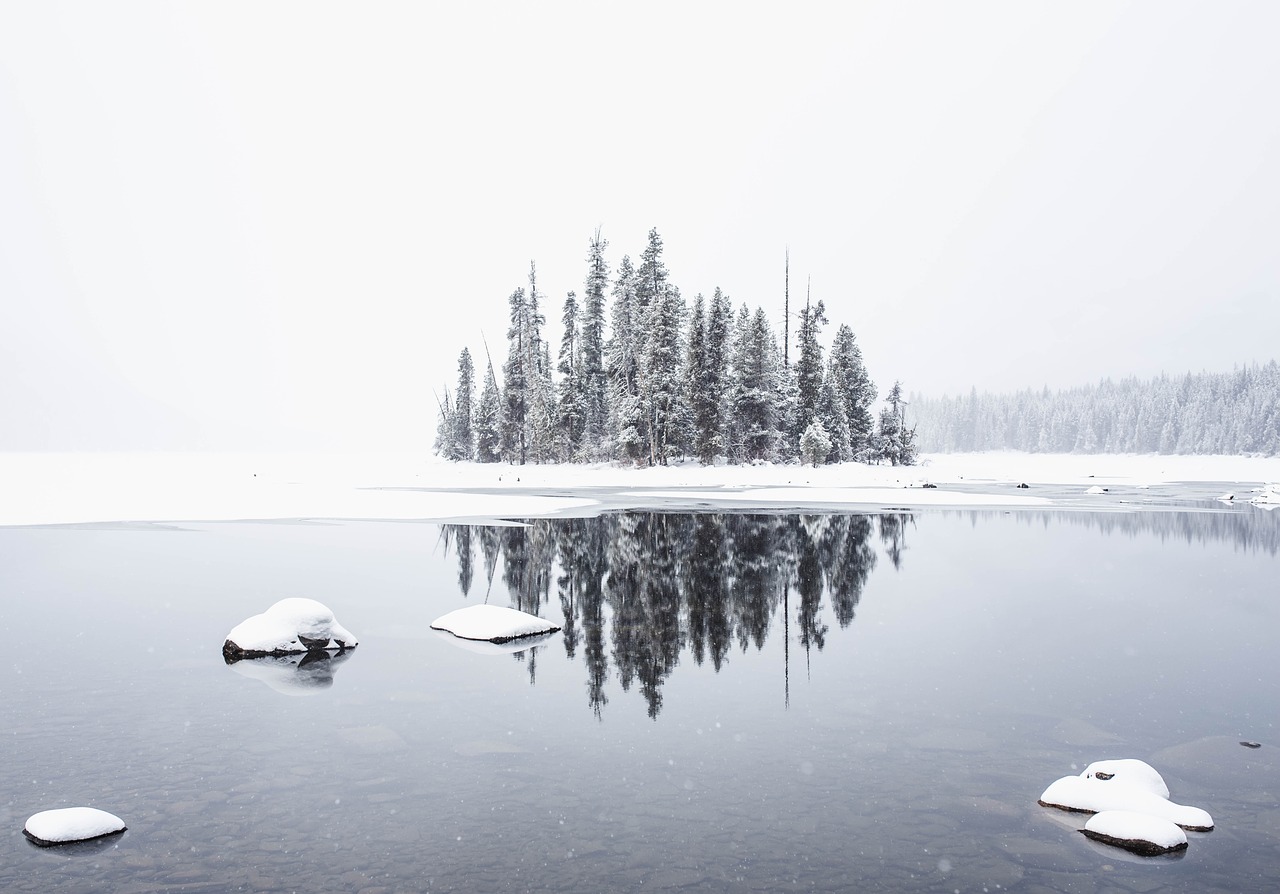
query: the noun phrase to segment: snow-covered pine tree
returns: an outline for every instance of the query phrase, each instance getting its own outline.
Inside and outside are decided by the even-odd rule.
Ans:
[[[874,428],[874,421],[871,410],[877,398],[876,388],[869,376],[853,331],[847,324],[842,324],[838,329],[831,348],[828,376],[835,372],[835,387],[844,404],[853,458],[865,457]]]
[[[757,308],[755,314],[746,320],[746,329],[740,329],[733,353],[734,380],[733,399],[733,412],[742,461],[771,461],[776,458],[776,448],[780,433],[778,429],[778,402],[779,361],[777,348],[772,331],[762,308]],[[739,317],[740,325],[746,316],[745,311]]]
[[[815,418],[820,421],[831,442],[830,452],[823,460],[828,463],[847,462],[853,459],[854,449],[848,425],[848,416],[840,393],[837,389],[837,378],[833,365],[829,360],[828,373],[823,382],[819,397],[818,410]]]
[[[605,347],[605,360],[607,373],[612,451],[617,458],[639,463],[647,454],[647,415],[639,390],[640,366],[638,339],[641,327],[635,294],[636,274],[628,256],[624,256],[620,264],[612,295],[611,314],[611,336]]]
[[[833,448],[832,441],[822,423],[821,419],[816,416],[807,427],[800,438],[800,454],[802,463],[816,467],[821,464],[825,463]]]
[[[473,418],[474,386],[474,366],[469,350],[464,347],[459,357],[458,366],[458,384],[451,415],[452,427],[452,435],[447,456],[450,460],[469,461],[473,458],[474,446]]]
[[[677,287],[668,285],[664,294],[651,300],[647,317],[645,349],[642,355],[641,393],[648,412],[649,452],[649,465],[668,464],[669,460],[682,453],[684,445],[682,436],[687,427],[687,406],[683,400],[681,368],[683,352],[681,328],[685,311],[683,300]]]
[[[508,355],[503,368],[504,375],[501,447],[503,458],[510,464],[524,464],[528,457],[528,389],[527,362],[529,354],[526,344],[529,334],[528,316],[529,310],[526,294],[523,288],[517,288],[509,297]]]
[[[527,423],[530,461],[539,463],[552,462],[556,457],[556,420],[555,397],[549,347],[542,335],[545,318],[540,309],[542,296],[537,287],[536,266],[531,260],[529,279],[529,312],[527,319],[528,332],[524,342],[526,351]]]
[[[478,462],[487,463],[499,462],[502,458],[502,402],[492,362],[490,359],[475,415],[476,448],[475,457]]]
[[[608,267],[604,258],[604,251],[608,244],[597,227],[590,244],[581,326],[581,361],[583,385],[583,437],[584,455],[588,458],[597,459],[607,455],[604,445],[608,418],[607,381],[604,358],[605,330],[605,292],[608,280]]]
[[[562,320],[563,332],[557,368],[560,375],[559,396],[556,403],[558,456],[562,461],[571,461],[578,458],[581,450],[585,419],[585,390],[582,370],[577,299],[575,293],[571,291],[566,296]]]
[[[797,440],[816,415],[824,374],[824,368],[821,345],[819,341],[822,326],[827,323],[824,303],[820,300],[816,305],[808,303],[801,310],[797,335],[798,347],[798,356],[795,368],[797,395],[797,408],[792,430],[793,437]]]

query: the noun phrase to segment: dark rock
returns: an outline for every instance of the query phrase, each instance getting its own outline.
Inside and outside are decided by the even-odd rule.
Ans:
[[[1170,847],[1164,847],[1142,839],[1128,839],[1118,838],[1088,829],[1081,829],[1082,834],[1093,840],[1118,847],[1143,856],[1157,856],[1184,850],[1188,847],[1188,843],[1184,841]]]

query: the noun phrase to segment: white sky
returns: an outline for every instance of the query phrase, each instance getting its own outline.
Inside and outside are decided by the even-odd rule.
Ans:
[[[1106,376],[1212,369],[1274,358],[1280,323],[1280,3],[1084,3],[606,4],[0,2],[0,449],[428,449],[436,420],[432,391],[453,383],[460,348],[504,354],[506,298],[536,261],[554,341],[565,291],[582,291],[588,237],[602,225],[612,264],[641,252],[650,226],[660,229],[672,278],[688,298],[721,286],[735,301],[762,304],[780,327],[784,250],[790,245],[793,303],[802,300],[807,276],[833,322],[852,325],[876,382],[926,393],[1082,384]]]

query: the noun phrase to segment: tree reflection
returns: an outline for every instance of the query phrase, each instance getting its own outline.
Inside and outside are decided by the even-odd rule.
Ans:
[[[743,652],[763,649],[774,619],[783,615],[784,651],[788,656],[791,636],[808,652],[824,649],[829,628],[823,600],[829,595],[831,614],[842,628],[849,625],[878,555],[871,540],[876,529],[901,562],[903,516],[877,517],[856,515],[770,515],[723,513],[626,512],[593,518],[546,519],[515,527],[442,526],[445,545],[458,553],[460,587],[466,596],[472,584],[475,545],[483,557],[488,602],[499,560],[510,603],[523,611],[549,616],[558,602],[565,654],[586,664],[587,703],[599,718],[608,702],[606,687],[612,670],[623,692],[639,691],[650,717],[656,718],[663,707],[663,687],[686,650],[696,665],[710,664],[717,673],[727,664],[734,647]],[[537,647],[515,655],[525,664],[532,683],[536,678]]]

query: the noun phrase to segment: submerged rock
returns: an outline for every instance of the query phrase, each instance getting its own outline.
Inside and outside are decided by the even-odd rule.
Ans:
[[[25,836],[35,844],[44,847],[96,839],[126,831],[126,826],[120,818],[108,812],[89,807],[75,807],[48,810],[36,813],[27,820],[23,830]]]
[[[459,609],[442,616],[431,624],[432,629],[443,630],[464,639],[503,643],[522,638],[541,635],[558,631],[560,627],[534,615],[511,608],[482,604]]]
[[[237,625],[228,635],[223,647],[223,655],[227,660],[333,650],[340,651],[353,648],[359,643],[354,636],[337,622],[331,610],[317,601],[304,598],[287,598],[276,603],[263,613],[249,618]]]
[[[1146,814],[1116,810],[1098,812],[1088,820],[1081,831],[1089,838],[1146,856],[1155,856],[1186,849],[1188,842],[1185,832],[1173,822]]]

